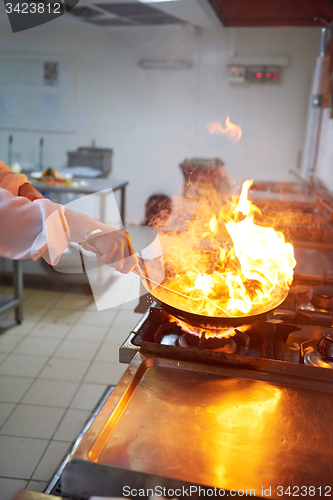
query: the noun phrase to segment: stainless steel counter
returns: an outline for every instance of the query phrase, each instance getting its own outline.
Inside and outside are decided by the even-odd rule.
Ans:
[[[216,366],[146,355],[140,352],[135,357],[81,442],[62,476],[62,489],[67,494],[87,498],[91,495],[123,495],[123,485],[145,488],[154,485],[199,484],[228,490],[232,489],[255,490],[256,497],[261,497],[261,488],[271,488],[271,498],[279,498],[278,487],[286,489],[288,485],[312,486],[316,488],[332,487],[333,467],[333,432],[326,419],[333,413],[333,386],[331,371],[302,365],[283,367],[280,362],[264,360],[254,369],[246,369],[235,366]]]

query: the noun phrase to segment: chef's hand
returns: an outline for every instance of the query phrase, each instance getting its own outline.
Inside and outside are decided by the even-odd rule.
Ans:
[[[116,230],[106,226],[105,231],[98,234],[88,235],[81,244],[83,248],[93,251],[96,250],[97,259],[102,263],[110,266],[121,272],[126,274],[133,270],[140,272],[138,265],[138,259],[132,246],[129,235],[126,231]]]
[[[33,201],[37,199],[44,199],[44,196],[33,186],[29,183],[25,183],[20,186],[18,195],[26,198],[30,200],[31,201]]]
[[[99,222],[84,215],[66,209],[65,214],[70,230],[70,237],[71,241],[81,244],[84,249],[94,252],[100,262],[116,269],[116,270],[126,274],[133,270],[141,274],[138,264],[138,259],[132,246],[129,235],[126,231],[118,230]]]

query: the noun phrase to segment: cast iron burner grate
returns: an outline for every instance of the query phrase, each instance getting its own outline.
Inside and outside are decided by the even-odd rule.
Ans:
[[[245,332],[243,327],[230,328],[233,334],[228,338],[210,338],[204,334],[199,338],[183,330],[177,323],[175,319],[171,317],[160,307],[152,306],[149,310],[147,319],[136,332],[136,336],[133,342],[133,344],[144,348],[145,344],[150,343],[156,344],[167,347],[173,347],[177,349],[179,354],[182,355],[181,351],[192,350],[196,350],[202,352],[203,356],[209,356],[209,352],[220,352],[228,354],[236,354],[242,356],[258,357],[270,359],[284,359],[285,355],[284,351],[286,342],[291,332],[296,332],[301,329],[296,324],[290,324],[274,318],[270,321],[259,321],[246,325]],[[296,362],[300,362],[298,358]]]

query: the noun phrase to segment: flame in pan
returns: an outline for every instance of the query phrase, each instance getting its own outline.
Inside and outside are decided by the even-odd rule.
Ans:
[[[293,278],[293,269],[296,264],[292,245],[286,242],[283,234],[272,227],[258,226],[254,220],[255,214],[261,212],[248,198],[248,191],[253,181],[246,180],[243,184],[240,196],[232,198],[229,204],[221,207],[219,211],[212,214],[212,208],[206,205],[198,210],[187,232],[174,238],[174,245],[168,247],[164,257],[167,280],[163,283],[167,287],[188,296],[188,300],[157,287],[154,291],[154,295],[161,300],[177,308],[200,315],[220,317],[235,317],[259,314],[275,308],[285,298]]]

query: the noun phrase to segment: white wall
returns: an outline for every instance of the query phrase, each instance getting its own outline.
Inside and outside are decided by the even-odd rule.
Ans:
[[[197,156],[220,157],[225,163],[227,172],[239,183],[246,178],[261,180],[294,180],[288,171],[296,168],[297,156],[303,145],[307,105],[312,75],[319,42],[320,30],[309,28],[225,29],[196,30],[189,27],[162,27],[111,29],[88,27],[63,27],[55,21],[42,27],[14,34],[5,29],[0,35],[1,53],[30,54],[72,54],[75,59],[75,88],[76,128],[74,134],[44,134],[45,146],[44,163],[58,169],[66,164],[66,151],[91,143],[92,138],[96,138],[97,146],[114,148],[113,177],[130,180],[127,202],[128,220],[138,222],[142,220],[146,198],[154,192],[160,191],[171,195],[182,186],[182,177],[178,165],[185,157]],[[226,58],[234,52],[241,56],[276,55],[288,56],[292,64],[285,70],[281,83],[274,85],[244,84],[234,87],[227,82]],[[151,71],[139,69],[137,62],[142,58],[184,59],[194,61],[194,69],[186,71]],[[38,144],[41,133],[14,131],[14,151],[19,152],[22,160],[38,161]],[[241,140],[235,145],[226,138],[208,134],[206,123],[220,119],[223,123],[228,114],[233,123],[239,124],[244,132]],[[2,158],[7,162],[7,143],[10,130],[0,132],[0,149]]]

